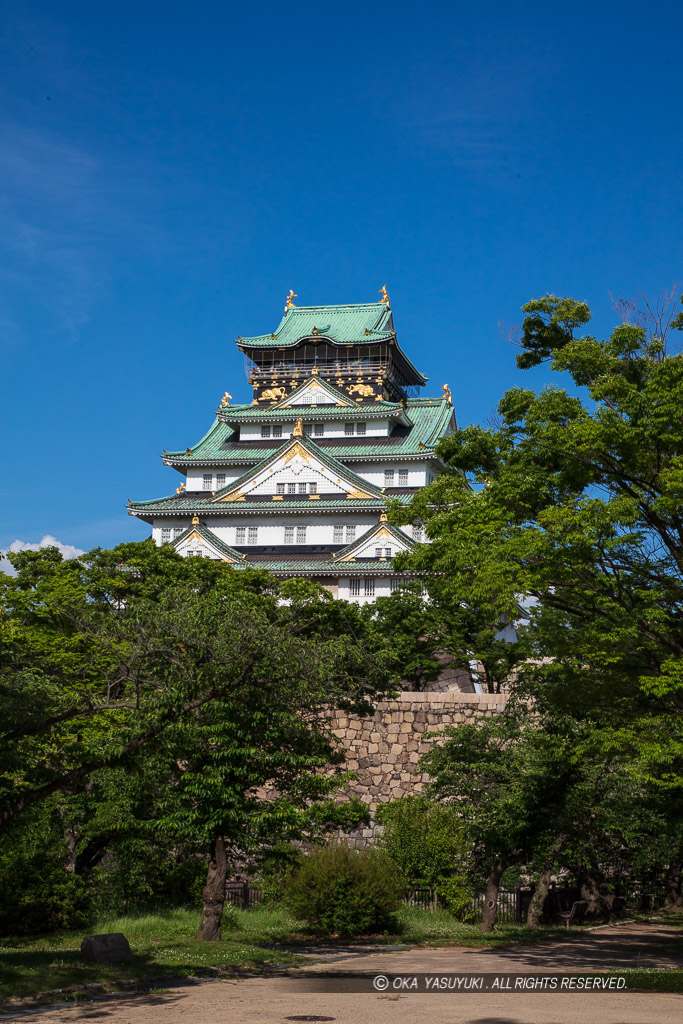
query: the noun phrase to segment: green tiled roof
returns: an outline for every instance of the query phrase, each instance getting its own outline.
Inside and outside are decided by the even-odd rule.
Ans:
[[[294,306],[286,311],[274,333],[237,339],[240,348],[278,348],[294,346],[303,338],[318,335],[324,336],[339,344],[366,343],[386,341],[394,335],[393,317],[391,311],[384,301],[372,303],[348,305]]]
[[[354,444],[336,443],[334,438],[320,445],[321,450],[344,462],[353,461],[358,458],[399,458],[405,456],[429,455],[448,428],[452,414],[452,407],[443,397],[411,399],[407,401],[407,414],[413,425],[406,433],[397,433],[394,438],[354,438]],[[166,452],[163,458],[177,466],[206,465],[254,465],[273,456],[281,446],[281,442],[268,444],[258,441],[238,441],[238,433],[229,423],[216,419],[207,433],[188,453],[184,451]],[[305,421],[320,419],[321,406],[315,409],[308,408],[300,413]],[[360,418],[363,406],[354,411],[354,418]],[[238,407],[246,410],[252,406]],[[260,421],[256,415],[252,421]]]
[[[321,498],[317,500],[301,500],[263,501],[247,501],[217,502],[210,497],[204,499],[199,495],[174,495],[143,501],[130,502],[127,507],[130,514],[147,513],[177,514],[220,515],[258,511],[260,514],[277,513],[283,510],[303,512],[362,510],[384,510],[387,502],[386,496],[367,498]],[[411,495],[392,495],[391,499],[406,503],[410,500]],[[370,490],[370,486],[366,482],[365,486]]]
[[[370,404],[347,405],[343,407],[327,404],[313,405],[303,405],[291,407],[259,407],[252,405],[239,405],[224,407],[218,412],[218,418],[228,423],[257,422],[267,423],[297,420],[300,415],[304,422],[326,419],[343,419],[361,420],[383,418],[397,418],[403,413],[401,404],[381,401]]]

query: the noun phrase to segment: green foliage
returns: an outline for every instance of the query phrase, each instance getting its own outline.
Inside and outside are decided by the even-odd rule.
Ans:
[[[468,843],[461,816],[456,809],[428,802],[423,796],[408,796],[377,806],[377,821],[383,826],[382,847],[397,865],[404,876],[414,884],[421,882],[431,885],[454,874],[455,870],[463,864],[467,855]]]
[[[435,891],[440,901],[457,920],[466,923],[475,923],[479,921],[481,916],[481,911],[472,905],[475,895],[474,891],[463,876],[453,876],[440,882]]]
[[[289,877],[300,867],[304,859],[302,851],[292,843],[282,842],[275,845],[262,856],[259,865],[258,875],[253,886],[261,890],[262,896],[262,905],[267,908],[278,907],[283,904],[285,891]]]
[[[404,681],[410,690],[419,691],[425,689],[428,683],[437,679],[445,664],[444,649],[447,645],[447,636],[443,628],[442,619],[429,604],[425,603],[419,584],[411,584],[417,589],[411,590],[409,581],[406,586],[396,591],[390,597],[379,597],[374,603],[363,606],[362,613],[386,641],[391,654],[393,671],[396,679]]]
[[[373,848],[357,851],[340,844],[335,844],[315,850],[304,860],[299,869],[290,877],[285,893],[285,903],[296,916],[306,921],[318,934],[348,937],[377,933],[396,928],[395,914],[405,889],[405,883],[392,860],[382,851]]]
[[[76,928],[86,925],[94,915],[91,896],[83,879],[68,869],[67,853],[57,809],[52,803],[35,810],[30,816],[25,829],[14,829],[5,833],[0,846],[0,934],[28,935],[52,930]]]
[[[17,577],[0,577],[0,825],[27,822],[32,811],[61,794],[65,832],[71,834],[75,885],[85,884],[98,912],[132,911],[182,897],[184,903],[197,899],[196,856],[211,848],[219,836],[233,862],[293,837],[314,838],[367,820],[367,808],[358,801],[337,802],[331,798],[350,778],[344,769],[344,753],[330,728],[327,707],[365,715],[378,697],[390,692],[391,657],[386,640],[357,606],[333,600],[322,588],[302,580],[279,584],[267,574],[201,559],[181,559],[168,548],[147,543],[123,545],[66,562],[52,549],[13,556]]]

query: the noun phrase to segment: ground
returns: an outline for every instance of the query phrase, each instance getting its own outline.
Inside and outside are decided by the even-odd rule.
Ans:
[[[632,992],[494,992],[380,994],[373,992],[307,992],[306,987],[344,971],[393,974],[473,972],[549,974],[598,970],[683,969],[683,952],[675,947],[681,931],[664,923],[618,925],[581,933],[575,932],[558,941],[493,950],[451,946],[384,951],[353,948],[318,951],[316,962],[303,968],[289,968],[286,976],[276,973],[263,977],[209,981],[141,994],[115,996],[76,1005],[17,1011],[12,1016],[39,1024],[158,1024],[277,1024],[324,1021],[340,1024],[398,1024],[427,1021],[431,1024],[595,1024],[676,1024],[683,1019],[683,994]]]

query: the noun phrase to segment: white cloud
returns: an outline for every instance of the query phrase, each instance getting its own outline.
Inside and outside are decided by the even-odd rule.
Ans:
[[[65,544],[60,541],[56,538],[49,534],[44,536],[38,543],[27,542],[17,539],[10,544],[8,548],[0,551],[0,556],[3,556],[10,552],[31,551],[37,551],[42,548],[51,547],[56,547],[62,554],[65,559],[69,559],[78,557],[84,554],[84,550],[80,549],[73,545]],[[10,563],[3,557],[0,566],[0,570],[9,575],[15,575],[16,573]]]

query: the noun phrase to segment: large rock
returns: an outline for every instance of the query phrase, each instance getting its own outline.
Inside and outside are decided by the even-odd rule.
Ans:
[[[121,932],[86,936],[83,940],[81,946],[81,955],[87,960],[101,962],[115,962],[131,958],[132,954],[128,940]]]

